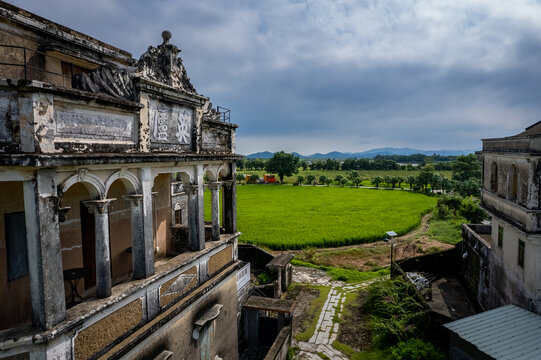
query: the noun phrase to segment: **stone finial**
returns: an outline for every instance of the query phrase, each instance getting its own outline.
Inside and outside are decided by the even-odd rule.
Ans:
[[[163,39],[163,41],[162,45],[164,44],[168,44],[170,39],[171,39],[172,35],[173,34],[169,31],[167,30],[164,30],[161,35]]]

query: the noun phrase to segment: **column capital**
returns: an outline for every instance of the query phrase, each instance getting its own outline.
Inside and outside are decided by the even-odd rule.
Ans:
[[[200,186],[197,184],[187,184],[183,186],[185,190],[189,195],[195,195],[197,192]]]
[[[143,196],[142,194],[131,194],[127,195],[122,195],[123,200],[130,204],[131,207],[136,207],[140,206]]]
[[[217,182],[209,182],[208,184],[208,188],[211,190],[219,190],[222,184],[222,182],[215,181]]]
[[[58,212],[58,216],[59,222],[64,222],[66,221],[66,217],[67,213],[71,208],[72,207],[59,207],[57,208]]]
[[[222,184],[228,189],[232,189],[230,188],[234,185],[234,181],[232,180],[224,180],[226,181],[222,181]]]
[[[116,201],[116,198],[113,198],[109,199],[93,200],[83,201],[84,205],[88,207],[89,212],[93,214],[104,214],[108,213],[108,207],[113,203],[111,202]]]

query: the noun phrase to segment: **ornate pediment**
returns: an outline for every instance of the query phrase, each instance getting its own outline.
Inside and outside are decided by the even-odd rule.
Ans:
[[[142,55],[136,65],[136,74],[141,77],[163,83],[178,89],[182,89],[188,92],[195,93],[197,92],[191,83],[181,59],[178,54],[182,51],[175,46],[169,43],[172,34],[168,31],[162,32],[163,43],[157,47],[149,46],[148,50]]]
[[[187,92],[197,94],[187,75],[185,68],[182,63],[182,59],[178,56],[181,50],[168,42],[172,35],[169,31],[162,32],[163,43],[156,47],[150,46],[147,50],[136,63],[133,68],[126,69],[122,69],[112,64],[101,67],[88,73],[80,73],[74,76],[71,83],[74,88],[95,93],[100,93],[119,98],[124,98],[129,100],[136,101],[136,93],[133,81],[133,77],[137,77],[151,80],[159,82]]]

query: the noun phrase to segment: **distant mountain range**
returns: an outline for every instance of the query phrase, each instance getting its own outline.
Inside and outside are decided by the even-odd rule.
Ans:
[[[383,148],[373,149],[362,152],[357,152],[353,153],[349,152],[339,152],[335,151],[324,154],[318,153],[308,155],[304,155],[294,152],[292,153],[302,159],[337,159],[360,158],[372,158],[378,155],[404,155],[421,154],[429,156],[435,154],[445,156],[451,156],[466,155],[477,151],[476,149],[456,150],[422,150],[410,148],[398,148],[387,147]],[[259,152],[253,154],[247,155],[247,159],[267,159],[272,157],[274,153],[267,151]]]

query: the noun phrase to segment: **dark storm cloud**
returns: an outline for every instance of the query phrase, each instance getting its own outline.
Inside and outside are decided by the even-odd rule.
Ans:
[[[98,0],[91,2],[59,0],[49,2],[27,0],[13,2],[19,6],[132,52],[136,58],[150,45],[158,45],[163,28],[173,31],[173,42],[183,50],[181,56],[198,91],[210,97],[215,104],[232,108],[233,120],[241,125],[238,131],[239,151],[247,153],[263,150],[284,150],[308,153],[336,150],[358,151],[381,146],[406,146],[424,149],[445,148],[478,148],[481,138],[510,135],[541,118],[541,71],[538,65],[541,58],[541,4],[524,1],[470,1],[436,2],[428,0],[405,1],[298,1],[276,0],[269,2],[236,0],[220,1],[142,1]]]

